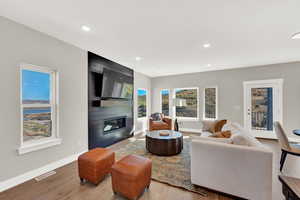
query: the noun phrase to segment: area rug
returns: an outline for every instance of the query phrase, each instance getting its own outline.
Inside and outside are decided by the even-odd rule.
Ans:
[[[152,179],[157,181],[188,190],[202,195],[207,197],[207,191],[203,188],[195,186],[191,183],[190,160],[190,135],[185,133],[184,138],[184,143],[182,152],[180,154],[173,156],[157,156],[148,152],[145,147],[145,137],[133,138],[129,139],[130,142],[125,146],[116,151],[116,156],[117,160],[127,155],[132,154],[143,156],[148,158],[152,160]]]

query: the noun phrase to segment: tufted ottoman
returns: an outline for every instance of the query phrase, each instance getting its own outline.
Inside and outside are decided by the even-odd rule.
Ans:
[[[133,155],[129,155],[116,162],[112,167],[112,188],[115,193],[119,193],[127,198],[135,200],[142,194],[146,187],[149,188],[151,179],[151,174],[152,162],[150,159],[139,156]]]
[[[111,172],[111,167],[114,163],[115,158],[115,154],[111,150],[103,148],[96,148],[94,149],[89,151],[79,156],[78,160],[78,164],[79,176],[82,184],[84,180],[86,180],[94,184],[98,184],[104,177],[107,174]]]

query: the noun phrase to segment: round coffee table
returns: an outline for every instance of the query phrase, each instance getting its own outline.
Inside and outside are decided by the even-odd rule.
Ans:
[[[169,156],[178,154],[182,151],[183,147],[183,137],[181,133],[176,131],[170,130],[160,130],[158,131],[148,131],[146,135],[146,149],[150,152],[157,155],[164,156]],[[161,137],[160,132],[164,132],[164,133],[168,132],[170,134],[167,136],[162,136]]]

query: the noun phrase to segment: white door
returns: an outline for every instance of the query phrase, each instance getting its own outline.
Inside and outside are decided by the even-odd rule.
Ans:
[[[244,127],[252,133],[255,137],[271,138],[275,137],[273,125],[273,122],[278,121],[282,122],[282,91],[283,79],[275,79],[271,80],[250,81],[244,82]]]

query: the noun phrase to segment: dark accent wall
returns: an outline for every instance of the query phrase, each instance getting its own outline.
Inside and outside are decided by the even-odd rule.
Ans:
[[[112,71],[115,76],[125,77],[128,79],[126,81],[133,84],[134,80],[133,70],[119,64],[97,55],[90,52],[88,54],[88,120],[89,142],[89,150],[98,147],[105,147],[127,138],[133,135],[133,97],[124,99],[120,98],[106,98],[100,97],[108,91],[102,91],[102,87],[103,71],[108,70]],[[105,121],[111,119],[116,119],[118,118],[126,118],[125,121],[126,126],[121,128],[112,130],[108,132],[106,131],[104,132]],[[110,84],[110,80],[105,83]],[[118,79],[118,77],[114,77],[114,79]]]

